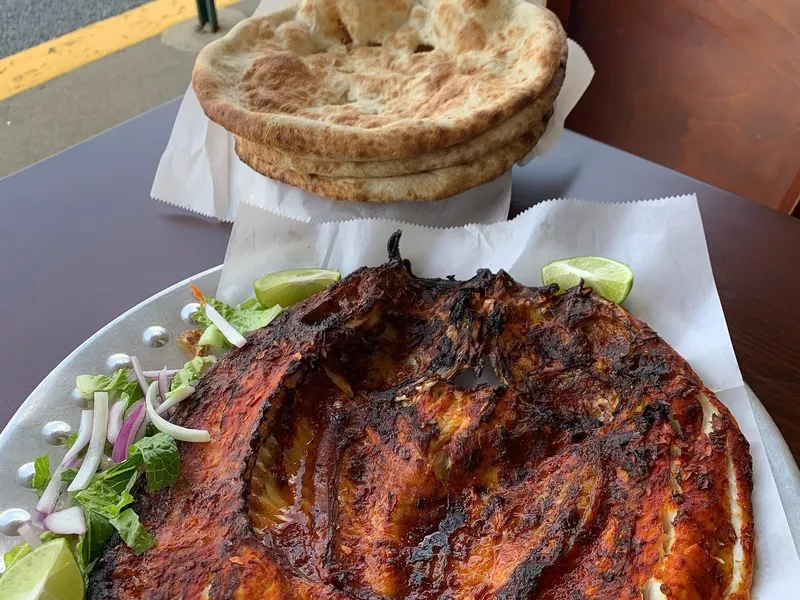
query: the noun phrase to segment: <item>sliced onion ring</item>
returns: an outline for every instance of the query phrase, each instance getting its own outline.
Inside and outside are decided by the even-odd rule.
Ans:
[[[45,517],[51,513],[55,507],[61,494],[63,486],[61,476],[62,471],[73,466],[73,463],[78,454],[91,440],[94,410],[83,410],[81,414],[81,420],[77,437],[73,445],[67,452],[59,465],[55,470],[51,478],[36,507],[36,510],[40,519]]]
[[[157,393],[157,382],[152,382],[146,395],[145,402],[147,409],[148,416],[158,430],[178,440],[189,442],[207,442],[211,439],[208,431],[204,430],[191,429],[179,426],[169,422],[157,413],[153,404],[153,399]]]
[[[158,370],[147,370],[143,371],[145,378],[150,379],[156,379],[162,371],[166,370],[166,375],[169,380],[173,378],[175,374],[179,372],[179,369],[167,369],[166,367],[160,371]]]
[[[55,534],[64,535],[76,534],[81,535],[85,533],[87,528],[84,512],[80,507],[76,506],[61,511],[52,513],[44,520],[43,525],[50,531]]]
[[[159,388],[159,392],[161,403],[166,403],[168,396],[170,386],[169,379],[167,375],[167,370],[166,365],[159,373],[157,379]],[[161,414],[168,409],[160,409],[160,407],[156,406],[157,411]],[[167,415],[171,414],[171,410]]]
[[[107,436],[108,400],[108,394],[104,392],[94,392],[94,413],[91,438],[84,461],[74,479],[67,489],[71,492],[79,491],[87,487],[90,481],[95,474],[99,466]]]
[[[31,548],[34,549],[41,545],[41,541],[38,535],[29,522],[26,522],[18,527],[18,533]]]
[[[133,444],[135,436],[138,432],[146,415],[146,411],[144,401],[139,401],[134,405],[135,407],[125,420],[123,424],[113,449],[112,456],[112,461],[115,463],[120,462],[128,457],[129,446]]]
[[[190,396],[195,392],[195,387],[188,385],[176,391],[168,399],[158,407],[156,407],[156,412],[160,415],[169,410],[176,405]]]
[[[208,318],[220,331],[225,338],[232,344],[240,348],[244,346],[247,342],[246,338],[239,333],[220,313],[209,304],[205,304],[205,313]]]
[[[144,395],[147,391],[147,382],[143,371],[140,362],[136,356],[131,356],[131,362],[135,376]]]
[[[113,404],[113,406],[109,409],[107,438],[110,444],[115,444],[122,427],[124,414],[126,406],[126,402],[121,400]]]

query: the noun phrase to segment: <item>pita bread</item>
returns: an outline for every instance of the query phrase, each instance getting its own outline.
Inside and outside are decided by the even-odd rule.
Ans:
[[[298,155],[285,153],[268,146],[260,146],[261,157],[275,166],[290,170],[330,177],[390,177],[416,173],[458,165],[473,161],[486,154],[494,151],[529,130],[538,140],[544,132],[552,112],[551,107],[563,82],[564,72],[562,68],[542,96],[530,107],[514,115],[496,127],[466,142],[413,157],[374,161],[334,161],[318,155]]]
[[[529,132],[497,150],[468,163],[419,173],[392,177],[363,178],[318,176],[290,170],[275,165],[263,159],[260,145],[237,136],[235,149],[241,160],[256,171],[266,176],[332,199],[346,201],[371,201],[382,202],[438,200],[452,196],[497,178],[509,169],[532,149],[538,139]]]
[[[241,22],[222,39],[211,43],[199,53],[193,74],[193,85],[204,111],[213,120],[240,137],[290,154],[316,154],[334,160],[377,160],[406,158],[461,144],[485,132],[527,108],[540,96],[566,61],[566,34],[552,12],[523,0],[303,0],[297,5]]]

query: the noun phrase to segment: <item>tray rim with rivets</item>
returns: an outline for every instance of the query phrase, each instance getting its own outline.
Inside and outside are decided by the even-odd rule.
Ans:
[[[51,455],[51,465],[66,453],[59,440],[78,428],[80,417],[80,400],[74,393],[77,375],[107,373],[126,364],[124,355],[136,355],[145,370],[154,370],[166,365],[172,368],[182,366],[189,358],[176,344],[176,338],[183,330],[195,328],[191,321],[192,308],[196,305],[188,286],[192,283],[211,296],[216,292],[222,268],[221,264],[190,277],[167,288],[136,305],[96,332],[60,362],[31,393],[18,409],[0,434],[0,515],[11,509],[21,509],[31,515],[38,500],[37,495],[17,473],[20,468],[43,454]],[[21,541],[19,537],[0,530],[0,556]],[[45,436],[42,428],[54,422],[66,422],[70,429],[59,428]],[[167,343],[157,331],[154,337],[152,327],[163,327],[168,333]],[[1,529],[15,529],[13,523],[0,523]]]

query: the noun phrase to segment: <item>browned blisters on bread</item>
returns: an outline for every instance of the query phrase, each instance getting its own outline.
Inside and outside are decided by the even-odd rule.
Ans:
[[[470,141],[503,120],[508,120],[544,92],[567,56],[566,36],[557,19],[547,10],[521,0],[487,0],[483,2],[436,0],[423,6],[421,0],[350,0],[346,2],[302,0],[299,4],[240,23],[224,38],[209,45],[198,56],[192,80],[205,114],[235,134],[278,151],[295,154],[316,153],[330,160],[398,159],[411,157]],[[297,59],[292,65],[311,74],[292,78],[283,73],[290,63],[275,64],[269,57],[289,52]],[[477,108],[488,108],[499,115],[493,123],[475,119]],[[447,93],[447,100],[431,102],[431,93]],[[269,95],[253,88],[253,82],[277,93]],[[348,89],[348,109],[341,101],[341,89]],[[433,137],[430,131],[443,122],[447,125]],[[319,55],[333,57],[333,61],[319,60]]]
[[[484,50],[487,43],[487,36],[486,31],[479,21],[471,18],[460,30],[458,38],[458,44],[457,48],[459,52],[476,51]]]
[[[684,360],[641,321],[587,289],[527,288],[505,274],[482,270],[469,281],[416,278],[400,253],[397,233],[389,240],[390,261],[380,267],[359,269],[330,288],[290,308],[267,327],[248,335],[248,345],[225,356],[200,380],[193,398],[181,404],[173,420],[187,427],[209,429],[209,444],[180,444],[181,475],[173,487],[137,497],[136,511],[159,543],[140,557],[115,538],[89,579],[89,599],[194,598],[323,599],[479,598],[641,600],[645,587],[655,585],[672,599],[748,599],[754,549],[750,497],[752,474],[748,446],[730,413],[704,385]],[[494,383],[470,384],[467,374],[492,368]],[[710,435],[703,430],[710,417],[715,421]],[[736,525],[731,510],[742,511]]]
[[[552,110],[545,110],[556,96],[564,77],[564,71],[560,70],[542,95],[515,115],[467,142],[415,157],[380,161],[332,161],[315,154],[298,155],[284,153],[271,147],[260,146],[247,150],[260,156],[263,161],[287,170],[330,177],[393,177],[440,169],[470,162],[496,150],[527,132],[533,133],[533,140],[538,140],[543,133]],[[401,143],[409,143],[412,136],[409,132],[401,138]],[[369,145],[363,149],[368,153]],[[485,177],[492,177],[489,172]]]
[[[311,54],[314,50],[314,43],[309,30],[305,25],[291,21],[281,24],[277,29],[277,32],[283,45],[288,50],[296,54],[303,55]]]

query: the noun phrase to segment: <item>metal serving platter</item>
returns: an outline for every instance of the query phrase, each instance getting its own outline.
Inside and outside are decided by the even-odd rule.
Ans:
[[[72,395],[75,387],[75,376],[82,374],[96,374],[110,372],[108,364],[110,356],[120,353],[137,356],[145,370],[153,370],[167,365],[171,368],[183,365],[189,357],[176,346],[175,339],[183,331],[194,327],[182,319],[182,310],[193,301],[188,285],[193,283],[206,293],[215,294],[221,273],[221,265],[189,278],[168,288],[127,311],[93,335],[70,354],[41,382],[20,407],[0,435],[0,513],[9,509],[23,509],[32,515],[38,498],[36,493],[19,482],[17,473],[20,467],[44,454],[51,455],[51,466],[58,461],[65,452],[64,448],[47,442],[44,437],[49,437],[51,442],[59,436],[42,436],[43,426],[62,420],[76,430],[80,420],[80,409]],[[169,340],[161,347],[152,347],[159,342],[158,336],[145,335],[146,330],[154,326],[163,327],[169,334]],[[19,543],[21,538],[0,534],[0,554]]]

